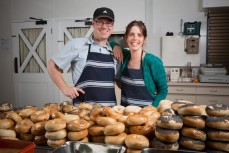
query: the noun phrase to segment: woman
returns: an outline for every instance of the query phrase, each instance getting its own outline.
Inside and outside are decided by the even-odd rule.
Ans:
[[[123,56],[124,56],[121,74],[121,105],[126,106],[131,105],[135,105],[143,107],[148,105],[152,105],[156,107],[158,106],[160,101],[166,98],[167,93],[168,89],[165,70],[162,62],[159,58],[152,54],[148,53],[143,50],[143,46],[146,41],[147,35],[147,31],[145,26],[142,21],[133,21],[128,24],[125,34],[125,39],[128,46],[129,50],[123,48]]]

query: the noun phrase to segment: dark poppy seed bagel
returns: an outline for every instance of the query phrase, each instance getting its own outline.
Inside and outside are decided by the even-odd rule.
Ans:
[[[158,126],[156,126],[155,133],[155,135],[159,140],[167,142],[176,142],[179,138],[179,131],[177,130],[165,129],[161,128]]]
[[[183,127],[181,130],[181,132],[182,136],[183,136],[194,139],[198,140],[205,141],[207,137],[205,132],[196,128],[188,127]]]
[[[212,117],[208,116],[206,120],[206,126],[212,128],[222,130],[229,130],[229,116],[225,117]]]
[[[171,105],[171,107],[174,111],[178,111],[178,108],[181,106],[188,104],[192,104],[192,102],[188,101],[180,100],[176,100],[178,101],[174,101]]]
[[[213,140],[224,141],[228,141],[229,143],[229,131],[217,130],[210,129],[212,130],[207,130],[207,135],[209,139]]]
[[[169,129],[181,129],[183,125],[183,121],[179,115],[162,115],[158,118],[157,123],[157,125],[162,128]]]
[[[229,142],[217,141],[207,140],[206,143],[206,145],[210,148],[218,150],[226,151],[229,152]]]
[[[183,124],[184,126],[193,127],[199,129],[204,129],[205,127],[205,120],[200,116],[183,116]]]
[[[168,108],[166,109],[160,114],[165,115],[175,115],[176,114],[174,110],[172,108]]]
[[[201,106],[193,104],[185,104],[187,105],[183,105],[178,108],[178,114],[181,115],[190,115],[197,116],[201,116],[203,111],[201,107]]]
[[[211,104],[213,105],[208,105],[205,110],[207,114],[207,115],[212,116],[218,117],[225,116],[229,116],[229,105],[223,104]]]
[[[170,150],[178,150],[179,148],[179,143],[177,142],[171,143],[165,142],[160,140],[155,137],[154,137],[152,141],[152,143],[151,143],[153,148],[161,149]]]
[[[183,136],[181,136],[179,140],[179,144],[185,148],[192,149],[192,150],[196,150],[200,151],[205,149],[205,142],[198,140],[193,139]]]

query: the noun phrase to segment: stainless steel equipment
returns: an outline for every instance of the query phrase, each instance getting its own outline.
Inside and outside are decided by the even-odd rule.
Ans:
[[[124,146],[112,145],[100,143],[94,143],[86,142],[88,143],[73,141],[69,141],[64,145],[54,150],[53,153],[124,153],[126,149]]]
[[[225,67],[221,64],[202,64],[200,67],[200,71],[199,80],[200,82],[217,83],[229,83],[229,75],[225,75],[227,74],[227,71]]]

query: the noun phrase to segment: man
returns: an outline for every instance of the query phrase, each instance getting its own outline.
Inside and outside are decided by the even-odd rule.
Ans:
[[[51,59],[48,64],[48,71],[50,76],[59,89],[63,92],[63,94],[73,99],[74,104],[78,104],[81,102],[99,103],[105,106],[111,106],[116,105],[116,101],[114,87],[115,75],[117,71],[116,69],[117,61],[113,58],[113,54],[112,49],[107,40],[113,31],[113,27],[115,18],[112,10],[106,7],[102,7],[95,10],[93,17],[92,25],[94,29],[92,36],[88,38],[76,38],[71,40],[55,55]],[[73,87],[69,87],[65,82],[62,76],[61,72],[70,62],[71,64],[73,83],[76,85]]]

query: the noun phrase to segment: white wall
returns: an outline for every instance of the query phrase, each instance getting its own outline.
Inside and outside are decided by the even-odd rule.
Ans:
[[[141,0],[135,0],[134,2],[130,0],[67,0],[11,0],[0,0],[0,39],[11,39],[10,25],[11,21],[24,21],[29,19],[29,17],[33,17],[47,19],[62,19],[66,18],[68,19],[92,16],[93,12],[97,7],[104,6],[110,7],[114,10],[116,17],[116,21],[115,26],[116,30],[124,30],[127,23],[133,19],[139,20],[140,19],[145,20],[148,32],[148,38],[146,48],[146,50],[153,53],[158,56],[160,56],[161,48],[161,37],[165,35],[169,31],[177,35],[180,31],[180,19],[183,19],[185,22],[202,21],[201,30],[201,43],[200,41],[201,51],[200,49],[202,63],[205,63],[206,53],[206,18],[205,14],[201,8],[202,4],[202,0],[146,0],[146,5],[142,6]],[[13,66],[11,56],[11,49],[4,51],[0,48],[0,62],[1,60],[0,69],[0,101],[12,101],[12,80]],[[143,7],[147,8],[144,10],[138,10]],[[142,18],[143,15],[146,18]]]

